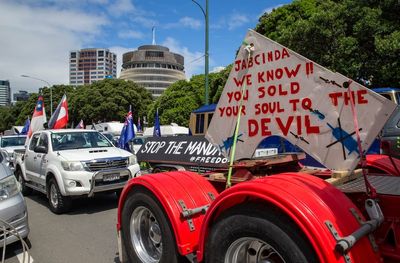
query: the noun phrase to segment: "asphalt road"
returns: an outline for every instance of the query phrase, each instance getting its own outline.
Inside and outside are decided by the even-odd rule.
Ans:
[[[36,193],[30,196],[25,197],[28,208],[30,231],[29,239],[31,246],[29,253],[31,258],[30,262],[43,263],[119,263],[117,251],[116,225],[117,217],[117,198],[115,194],[101,194],[89,199],[85,198],[74,200],[73,207],[69,213],[61,215],[55,215],[48,209],[46,196]],[[20,242],[6,247],[6,263],[18,263],[23,262],[22,257],[22,248]]]

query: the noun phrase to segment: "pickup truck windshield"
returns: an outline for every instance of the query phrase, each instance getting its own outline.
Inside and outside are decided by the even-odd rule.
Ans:
[[[51,140],[53,151],[67,150],[76,149],[88,148],[109,147],[113,147],[113,145],[101,134],[97,132],[62,132],[58,133],[51,133]]]
[[[22,137],[3,137],[1,140],[1,148],[5,147],[22,146],[23,146],[26,140],[26,137],[24,136],[20,136]]]

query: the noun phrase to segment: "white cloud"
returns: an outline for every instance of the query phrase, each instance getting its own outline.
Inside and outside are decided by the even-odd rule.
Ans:
[[[199,20],[195,19],[191,17],[183,17],[177,22],[173,23],[169,23],[163,26],[164,28],[169,29],[174,28],[185,27],[193,29],[198,29],[202,26],[202,22]]]
[[[142,39],[144,36],[142,32],[138,31],[130,30],[126,30],[128,31],[121,31],[118,33],[118,37],[120,38],[127,39]]]
[[[228,28],[230,30],[232,30],[245,24],[249,22],[249,18],[245,15],[237,14],[232,14],[229,18],[228,22],[227,20]]]
[[[0,26],[2,35],[0,39],[0,79],[9,79],[13,92],[21,90],[35,91],[46,84],[39,81],[26,78],[21,78],[20,75],[24,74],[43,79],[52,84],[68,84],[68,65],[69,51],[79,49],[86,45],[90,44],[94,37],[101,32],[101,27],[107,24],[108,20],[101,16],[88,14],[78,11],[59,9],[52,7],[30,7],[26,5],[21,5],[17,3],[0,1],[0,9],[3,13],[0,17]]]
[[[226,17],[222,17],[216,22],[211,24],[210,27],[213,29],[224,29],[233,30],[246,24],[247,23],[251,22],[251,20],[248,15],[234,13]]]
[[[132,12],[136,9],[135,8],[131,0],[116,0],[113,2],[111,2],[108,8],[108,10],[112,15],[116,16],[120,16],[127,13]]]
[[[171,52],[177,53],[183,56],[184,56],[185,62],[185,72],[186,76],[188,79],[194,75],[197,74],[201,74],[204,67],[204,59],[202,59],[203,55],[205,55],[201,52],[196,51],[194,52],[190,51],[187,47],[181,46],[181,44],[175,39],[171,37],[169,37],[161,44],[164,46],[169,48]]]

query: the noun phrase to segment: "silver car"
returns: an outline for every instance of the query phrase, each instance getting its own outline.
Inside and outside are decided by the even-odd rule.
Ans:
[[[4,136],[0,136],[0,153],[3,155],[5,163],[9,166],[12,171],[14,168],[14,150],[23,150],[25,149],[24,145],[26,140],[27,135],[6,135]]]
[[[26,238],[29,233],[28,216],[26,202],[20,190],[20,186],[12,172],[4,162],[3,158],[0,154],[0,247]]]

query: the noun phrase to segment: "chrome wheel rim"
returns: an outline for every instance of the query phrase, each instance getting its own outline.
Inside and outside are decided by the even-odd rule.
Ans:
[[[53,207],[57,208],[58,204],[58,195],[56,187],[54,184],[51,184],[50,189],[50,200]]]
[[[143,263],[156,263],[160,261],[162,253],[162,238],[160,225],[151,211],[145,207],[141,206],[135,208],[131,216],[130,221],[130,233],[132,245],[137,255]]]
[[[264,241],[256,238],[248,237],[244,237],[237,240],[230,245],[225,255],[224,263],[285,263],[285,261],[281,255],[270,245]]]

